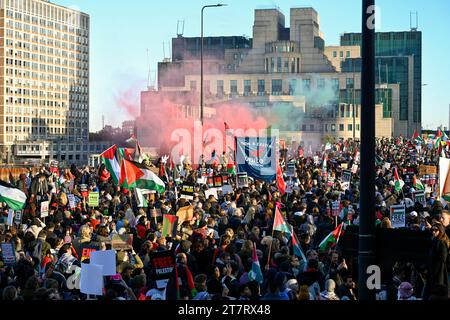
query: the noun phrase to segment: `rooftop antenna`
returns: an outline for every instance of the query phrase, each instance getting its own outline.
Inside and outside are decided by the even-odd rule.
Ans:
[[[184,33],[185,24],[185,20],[178,20],[177,23],[177,37],[183,37]],[[180,31],[180,23],[181,25],[181,34]]]
[[[102,129],[106,128],[105,127],[105,117],[106,116],[102,115]]]
[[[148,75],[147,88],[150,89],[151,75],[151,70],[149,54],[149,50],[147,47],[147,55],[148,71]]]
[[[164,61],[166,59],[165,44],[165,42],[163,42],[163,55]]]
[[[410,27],[411,31],[417,31],[418,29],[418,13],[417,11],[415,12],[410,12]],[[415,16],[415,25],[413,21],[413,20],[413,16]]]

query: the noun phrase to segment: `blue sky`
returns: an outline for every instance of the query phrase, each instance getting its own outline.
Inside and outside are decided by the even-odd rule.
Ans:
[[[109,0],[54,0],[58,4],[77,8],[91,15],[91,132],[101,129],[101,119],[104,114],[106,124],[120,125],[122,121],[133,118],[117,100],[125,100],[130,109],[137,109],[139,105],[139,92],[147,87],[149,68],[155,78],[157,63],[163,59],[163,42],[165,42],[166,56],[169,56],[169,43],[171,38],[176,36],[178,20],[185,20],[184,36],[198,36],[200,32],[200,10],[203,5],[216,3],[215,1],[183,0],[150,1],[144,0],[113,1]],[[448,126],[450,97],[450,60],[448,56],[450,49],[449,33],[450,29],[450,0],[444,0],[376,0],[381,12],[381,31],[397,31],[410,30],[410,11],[419,11],[419,28],[423,33],[423,83],[428,83],[423,92],[423,125],[427,127]],[[360,16],[361,0],[320,0],[298,1],[281,0],[275,1],[253,0],[222,0],[230,6],[209,9],[205,16],[205,36],[222,35],[246,35],[251,37],[255,9],[278,6],[286,17],[286,24],[289,25],[289,8],[311,6],[317,10],[320,16],[321,29],[324,34],[326,45],[338,45],[340,34],[346,32],[359,32],[361,28]]]

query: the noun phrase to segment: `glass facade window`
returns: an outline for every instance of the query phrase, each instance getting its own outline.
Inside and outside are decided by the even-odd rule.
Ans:
[[[282,93],[282,80],[280,79],[273,79],[272,82],[272,95],[281,95]]]
[[[224,93],[224,81],[222,80],[218,80],[217,83],[217,95],[222,96]]]
[[[352,78],[346,78],[346,88],[347,88],[350,89],[348,88],[353,89],[354,87],[354,79]]]
[[[317,82],[317,86],[320,90],[321,89],[325,88],[325,79],[321,78],[319,78]]]
[[[244,80],[244,94],[245,96],[249,96],[251,93],[251,80]]]
[[[289,82],[289,94],[291,95],[295,95],[297,91],[297,79],[291,79]]]
[[[230,80],[230,93],[237,96],[238,92],[237,80]]]
[[[311,80],[309,79],[303,79],[303,88],[305,91],[309,91],[311,88]]]
[[[265,80],[258,80],[258,95],[264,95],[265,93]]]

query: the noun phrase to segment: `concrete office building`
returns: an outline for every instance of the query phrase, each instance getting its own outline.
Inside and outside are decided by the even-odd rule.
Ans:
[[[344,63],[359,61],[361,52],[359,45],[353,43],[343,46],[326,47],[323,35],[320,30],[318,13],[312,8],[291,8],[290,13],[290,27],[286,26],[284,14],[277,9],[256,9],[252,40],[239,37],[204,38],[204,64],[205,68],[204,85],[205,105],[213,108],[215,104],[231,101],[248,104],[264,113],[269,113],[283,105],[289,105],[302,115],[283,126],[279,127],[283,137],[290,142],[294,141],[315,147],[320,146],[325,136],[337,138],[360,138],[360,89],[361,77],[360,70],[351,69]],[[200,38],[184,38],[180,36],[172,40],[173,46],[172,60],[159,63],[158,68],[159,72],[158,93],[145,92],[142,94],[193,94],[200,96]],[[400,121],[403,84],[386,78],[381,78],[377,83],[376,127],[378,137],[389,137],[400,134],[409,135],[408,121],[404,126]],[[407,107],[413,109],[412,101]]]
[[[56,160],[88,163],[88,152],[83,153],[83,147],[89,140],[89,49],[90,17],[84,13],[41,0],[0,0],[0,149],[2,161],[10,163],[36,159],[45,161]],[[74,154],[67,154],[63,149],[73,147]]]

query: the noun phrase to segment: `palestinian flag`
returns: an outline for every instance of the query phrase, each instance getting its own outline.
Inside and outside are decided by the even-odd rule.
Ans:
[[[417,131],[416,129],[414,132],[414,134],[412,138],[413,141],[417,143],[422,143],[424,142],[422,138]]]
[[[148,202],[145,196],[146,194],[150,194],[148,190],[144,190],[137,188],[134,191],[138,206],[138,208],[148,208]]]
[[[435,143],[435,147],[438,148],[440,147],[443,136],[442,132],[439,128],[437,135],[436,136]]]
[[[280,165],[278,163],[277,168],[277,187],[281,194],[284,195],[286,192],[286,184],[283,177],[283,173]]]
[[[415,175],[413,180],[414,188],[417,190],[425,190],[425,188],[420,179],[418,179]]]
[[[227,167],[227,170],[228,174],[232,175],[236,175],[236,167],[234,162],[231,156],[229,156]]]
[[[1,180],[0,181],[0,202],[2,202],[6,203],[9,208],[13,210],[22,210],[25,206],[27,198],[27,197],[24,192]]]
[[[276,205],[275,210],[275,216],[273,228],[274,231],[285,232],[286,234],[290,234],[291,232],[291,227],[285,221],[278,207]]]
[[[398,174],[397,168],[395,168],[394,171],[394,179],[395,189],[396,191],[400,191],[404,188],[403,187],[405,184],[403,180],[401,180]]]
[[[264,280],[259,261],[257,254],[256,248],[256,244],[253,244],[252,257],[252,269],[249,273],[248,276],[251,281],[256,281],[261,284],[262,284]]]
[[[153,190],[159,193],[163,193],[165,190],[165,184],[157,175],[144,165],[139,163],[127,160],[122,161],[121,172],[119,185],[127,189],[132,189],[137,188],[147,190]]]
[[[162,236],[165,237],[170,237],[174,238],[176,236],[178,223],[178,216],[174,215],[163,215],[163,223]]]
[[[307,260],[300,246],[300,244],[296,234],[295,233],[293,228],[291,228],[291,236],[292,234],[291,240],[293,247],[293,254],[300,258],[304,261],[306,262]]]
[[[342,234],[342,230],[344,225],[342,222],[338,227],[325,238],[319,245],[319,251],[321,252],[325,252],[330,248],[335,247],[338,243],[339,239]]]
[[[118,185],[120,178],[121,166],[121,162],[119,161],[117,153],[118,149],[116,145],[115,145],[110,148],[101,154],[101,156],[102,160],[105,165],[106,168],[109,172],[115,184]]]

